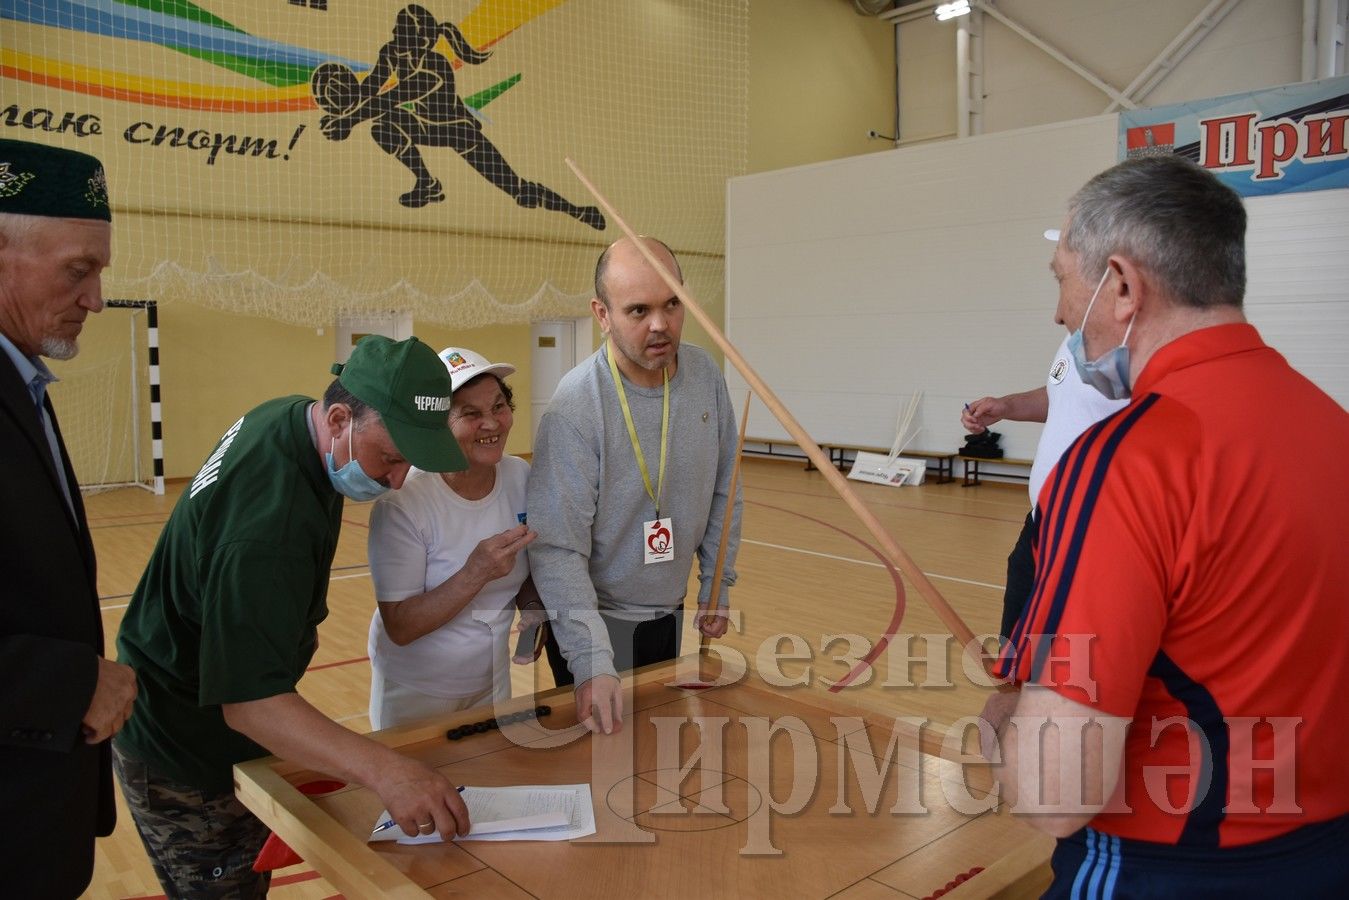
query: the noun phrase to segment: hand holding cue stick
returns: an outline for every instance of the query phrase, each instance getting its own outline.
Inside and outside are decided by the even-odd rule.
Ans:
[[[719,603],[728,542],[733,519],[735,502],[740,466],[746,434],[749,408],[752,401],[752,392],[747,392],[729,484],[727,505],[723,520],[719,545],[714,567],[714,574],[707,609],[709,614],[715,615]],[[699,613],[700,651],[708,646],[711,637],[701,629],[703,611],[700,605]]]
[[[879,543],[886,555],[917,588],[929,606],[971,655],[976,655],[982,667],[989,669],[973,633],[911,558],[884,529],[815,442],[705,312],[688,290],[665,269],[625,220],[570,158],[566,158],[567,165],[595,198],[611,221],[615,222],[661,278],[689,309],[700,324],[830,484]]]

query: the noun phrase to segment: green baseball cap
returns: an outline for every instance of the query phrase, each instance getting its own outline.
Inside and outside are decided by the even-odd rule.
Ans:
[[[399,452],[417,468],[431,472],[452,472],[467,469],[467,461],[449,426],[452,391],[449,373],[435,352],[427,345],[414,337],[398,342],[382,335],[367,335],[357,342],[347,363],[333,365],[332,372],[347,391],[379,412],[386,428]]]

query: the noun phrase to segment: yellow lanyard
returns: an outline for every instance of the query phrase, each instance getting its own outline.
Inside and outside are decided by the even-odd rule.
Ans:
[[[653,491],[648,469],[646,464],[614,354],[615,349],[611,340],[606,348],[606,353],[630,439],[647,494],[653,501],[656,511],[656,518],[660,519],[660,508],[667,454],[669,414],[669,379],[668,366],[662,370],[664,387],[659,470],[657,486]]]

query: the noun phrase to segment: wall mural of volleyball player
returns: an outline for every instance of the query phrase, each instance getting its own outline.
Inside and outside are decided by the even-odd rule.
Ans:
[[[327,112],[319,121],[323,134],[333,141],[345,140],[358,123],[371,121],[371,136],[379,147],[407,167],[416,178],[413,188],[399,197],[400,204],[414,209],[445,200],[443,184],[430,173],[418,147],[451,147],[483,177],[509,195],[522,207],[560,211],[595,229],[602,230],[607,226],[598,207],[576,206],[545,185],[520,178],[482,131],[480,122],[457,94],[452,64],[447,57],[433,48],[443,34],[458,57],[466,64],[478,65],[491,55],[473,48],[453,23],[439,21],[423,6],[412,4],[397,12],[392,39],[380,49],[376,63],[364,79],[358,79],[348,66],[332,62],[320,64],[311,75],[311,90],[318,105]],[[397,81],[388,90],[380,91],[392,76]]]

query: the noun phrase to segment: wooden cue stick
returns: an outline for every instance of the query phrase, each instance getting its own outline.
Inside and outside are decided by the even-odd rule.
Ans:
[[[747,392],[729,484],[728,499],[714,569],[714,573],[708,607],[709,612],[714,612],[718,607],[726,555],[726,548],[733,520],[735,500],[743,448],[746,437],[748,414],[753,394]],[[710,641],[708,636],[700,631],[700,649],[707,647]]]
[[[620,214],[569,157],[565,162],[594,197],[611,220],[615,222],[666,284],[682,301],[722,351],[825,478],[879,543],[886,556],[913,582],[929,606],[969,653],[978,658],[982,666],[989,668],[973,633],[911,558],[885,530],[873,514],[854,492],[832,462],[706,313],[688,290],[676,281]]]

